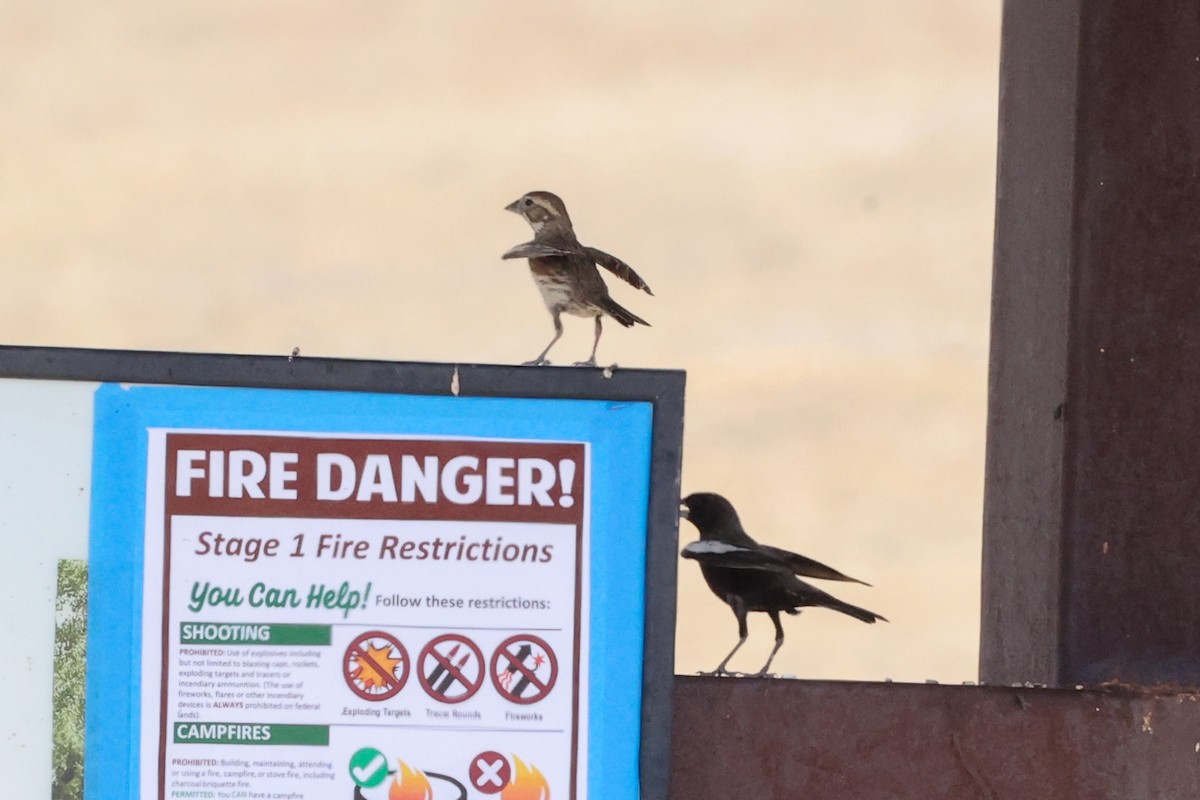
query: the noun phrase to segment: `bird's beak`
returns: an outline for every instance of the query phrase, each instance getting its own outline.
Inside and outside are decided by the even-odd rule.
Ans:
[[[679,510],[679,515],[681,519],[689,519],[689,507],[685,504],[681,503]]]
[[[520,213],[519,210],[520,197],[518,199],[507,205],[504,210],[515,213]]]

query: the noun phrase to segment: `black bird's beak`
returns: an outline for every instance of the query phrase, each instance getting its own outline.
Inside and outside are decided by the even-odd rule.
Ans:
[[[679,510],[679,515],[681,519],[689,519],[689,509],[687,505],[681,502]]]
[[[520,213],[519,208],[520,198],[505,206],[504,210],[515,213]]]

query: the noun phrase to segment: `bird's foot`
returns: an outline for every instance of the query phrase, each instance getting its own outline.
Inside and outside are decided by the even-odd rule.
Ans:
[[[549,360],[542,358],[538,358],[530,361],[522,362],[521,366],[532,366],[534,367],[549,366],[552,364]]]
[[[711,671],[701,671],[697,672],[697,676],[718,677],[732,676],[736,673],[731,673],[722,667],[719,667]]]
[[[747,677],[765,678],[769,678],[773,679],[781,677],[774,673],[764,671],[760,671],[754,674]]]
[[[596,367],[597,365],[594,357],[586,361],[575,362],[571,365],[574,367]]]

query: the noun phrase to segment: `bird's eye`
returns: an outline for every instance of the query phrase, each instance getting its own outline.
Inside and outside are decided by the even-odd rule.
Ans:
[[[524,200],[523,205],[526,207],[530,207],[534,205],[534,203],[531,198],[526,197]]]

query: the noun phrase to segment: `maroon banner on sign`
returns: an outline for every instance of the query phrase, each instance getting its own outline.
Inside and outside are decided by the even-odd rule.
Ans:
[[[189,432],[167,434],[167,514],[360,519],[509,521],[580,524],[584,512],[586,447],[584,443],[518,442],[457,439],[326,438],[304,436]]]

